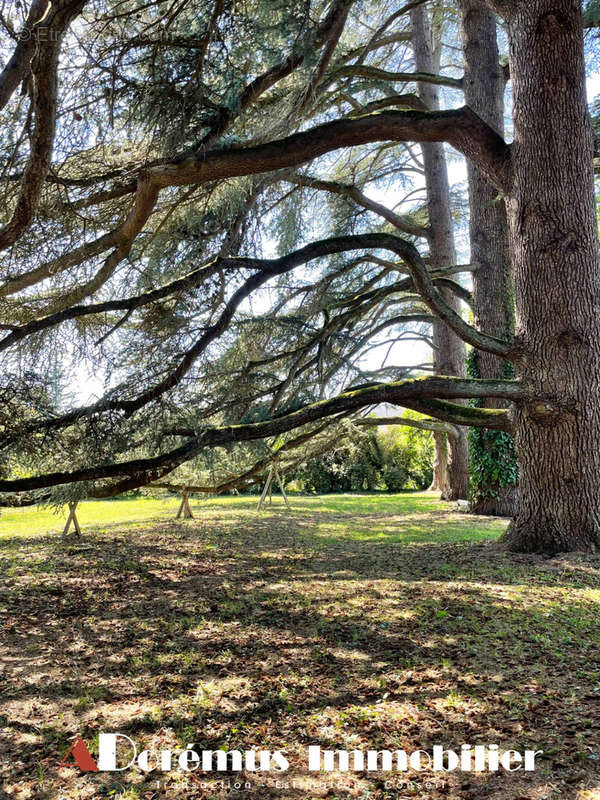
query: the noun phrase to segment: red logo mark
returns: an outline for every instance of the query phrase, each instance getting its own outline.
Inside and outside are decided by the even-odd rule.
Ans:
[[[79,766],[80,770],[86,772],[91,771],[93,772],[98,771],[98,767],[91,755],[84,741],[78,736],[68,750],[58,768],[74,766]],[[68,761],[69,756],[72,756],[73,761]]]

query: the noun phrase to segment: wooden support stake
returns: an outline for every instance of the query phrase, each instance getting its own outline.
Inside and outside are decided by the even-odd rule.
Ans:
[[[188,497],[188,490],[184,489],[181,493],[182,497],[181,503],[177,512],[176,519],[178,519],[183,515],[184,519],[194,519],[193,514],[190,507]]]
[[[268,494],[270,498],[272,497],[273,481],[276,480],[287,508],[289,511],[291,509],[279,472],[277,465],[275,464],[270,467],[268,472],[267,477],[257,508],[259,511],[263,508]]]
[[[260,511],[263,506],[268,492],[271,486],[273,477],[273,467],[271,466],[268,472],[266,481],[260,498],[257,506],[257,510]]]
[[[76,509],[79,501],[72,501],[68,503],[69,513],[65,527],[63,531],[63,536],[68,535],[71,522],[73,522],[75,532],[78,537],[82,536],[81,535],[81,531],[79,523],[76,514]]]
[[[291,510],[291,508],[285,491],[283,485],[278,468],[275,466],[275,474],[279,487],[288,510]]]

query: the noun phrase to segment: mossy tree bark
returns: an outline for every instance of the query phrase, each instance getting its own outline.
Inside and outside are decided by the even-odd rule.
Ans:
[[[597,223],[594,193],[591,127],[586,103],[581,6],[573,0],[521,0],[501,7],[508,24],[514,103],[513,179],[507,202],[516,305],[516,365],[530,398],[556,398],[519,403],[514,410],[515,438],[521,474],[517,512],[505,539],[510,548],[518,551],[553,552],[600,548],[600,277]]]

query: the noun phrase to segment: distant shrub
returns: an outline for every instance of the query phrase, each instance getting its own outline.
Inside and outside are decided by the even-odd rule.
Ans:
[[[356,429],[342,439],[338,445],[308,460],[293,473],[288,475],[288,479],[293,480],[306,491],[318,494],[336,492],[385,490],[389,492],[396,492],[406,489],[424,489],[431,483],[433,454],[432,436],[429,432],[414,428],[393,426],[376,429]]]
[[[409,480],[409,475],[407,471],[404,467],[396,466],[392,464],[385,464],[383,471],[383,478],[385,485],[387,491],[392,493],[400,491],[408,486]]]

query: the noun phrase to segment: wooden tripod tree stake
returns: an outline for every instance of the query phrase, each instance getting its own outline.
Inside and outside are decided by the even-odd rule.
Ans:
[[[281,478],[277,465],[274,468],[274,473],[280,490],[288,511],[292,509],[291,508]]]
[[[268,471],[266,481],[261,495],[257,506],[257,510],[260,511],[263,507],[267,494],[271,486],[272,481],[273,477],[273,467],[271,466]]]
[[[267,495],[268,493],[270,498],[272,497],[272,488],[273,480],[276,480],[287,508],[287,510],[291,510],[289,503],[280,475],[277,464],[275,462],[269,469],[263,491],[259,500],[257,508],[260,512],[264,506]]]
[[[190,507],[188,497],[188,489],[183,489],[181,493],[182,497],[181,503],[177,512],[176,519],[178,519],[183,515],[183,519],[194,519],[193,514]]]
[[[68,504],[69,509],[69,513],[65,527],[63,531],[63,536],[68,535],[70,526],[72,521],[74,527],[74,531],[79,538],[81,535],[81,531],[79,523],[76,514],[76,509],[78,505],[78,501],[70,501]]]

